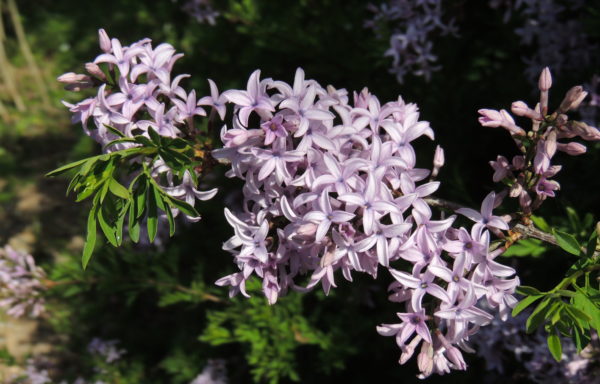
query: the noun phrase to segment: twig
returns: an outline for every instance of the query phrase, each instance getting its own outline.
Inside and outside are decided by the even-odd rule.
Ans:
[[[554,245],[558,246],[558,242],[553,235],[545,232],[531,225],[527,226],[521,223],[517,223],[512,226],[511,230],[519,234],[521,238],[535,238]],[[452,211],[455,211],[461,208],[466,208],[460,204],[434,197],[425,198],[425,201],[432,206]]]

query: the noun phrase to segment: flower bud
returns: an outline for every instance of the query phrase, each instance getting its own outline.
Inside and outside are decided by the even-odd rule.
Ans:
[[[543,92],[546,92],[551,88],[552,84],[552,79],[550,71],[548,67],[545,67],[542,71],[542,72],[539,78],[538,85],[539,90]]]
[[[444,151],[439,144],[436,148],[433,161],[433,168],[432,172],[431,177],[434,178],[438,175],[440,168],[444,165],[445,161]]]
[[[76,74],[71,72],[61,75],[56,79],[60,82],[66,84],[65,89],[72,91],[78,92],[82,89],[89,88],[93,87],[93,80],[89,76],[81,74]]]
[[[600,131],[596,128],[590,126],[583,122],[575,121],[571,121],[570,124],[571,129],[575,134],[579,136],[585,140],[592,141],[596,141],[600,140]]]
[[[467,366],[466,362],[464,360],[461,352],[455,347],[451,346],[452,347],[447,348],[446,353],[447,358],[452,362],[457,370],[466,370]]]
[[[106,77],[104,73],[97,64],[90,62],[85,64],[86,71],[91,75],[97,78],[102,81],[106,81]]]
[[[559,107],[559,111],[564,113],[570,110],[574,110],[578,108],[581,103],[588,93],[584,91],[581,86],[575,86],[570,89],[565,96]]]
[[[542,115],[527,106],[527,104],[522,101],[514,101],[511,106],[511,110],[515,115],[529,118],[533,120],[542,120]]]
[[[587,149],[586,146],[576,142],[572,142],[567,144],[559,143],[557,145],[557,149],[570,155],[575,156],[580,155],[585,153]]]
[[[525,166],[525,160],[524,156],[514,156],[512,160],[512,163],[513,167],[517,170],[523,169]]]
[[[422,372],[425,377],[430,376],[433,370],[433,349],[431,345],[427,342],[423,342],[420,353],[417,358],[418,369]]]
[[[519,197],[521,194],[523,190],[523,189],[522,185],[519,183],[515,183],[510,189],[509,196],[513,198]]]
[[[99,29],[98,33],[99,35],[100,47],[103,52],[108,53],[112,50],[112,45],[111,41],[106,32],[104,29]]]

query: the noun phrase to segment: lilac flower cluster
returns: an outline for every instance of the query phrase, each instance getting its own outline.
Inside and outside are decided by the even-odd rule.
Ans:
[[[42,283],[46,276],[43,270],[35,264],[33,257],[29,254],[15,250],[11,246],[6,246],[0,249],[0,308],[5,309],[8,315],[17,318],[27,315],[34,317],[40,316],[45,310],[45,302],[43,294],[47,287]]]
[[[227,176],[244,179],[242,212],[235,213],[225,208],[225,216],[236,233],[224,245],[224,249],[232,253],[240,271],[217,280],[217,285],[230,286],[230,295],[240,293],[246,296],[245,281],[254,274],[262,278],[264,294],[271,305],[290,288],[305,291],[320,283],[326,293],[335,286],[334,273],[341,270],[345,280],[352,281],[352,271],[365,272],[376,278],[380,266],[388,269],[395,280],[390,287],[392,301],[404,304],[405,312],[397,314],[402,323],[380,325],[379,334],[395,337],[402,352],[400,363],[406,362],[421,343],[418,361],[422,376],[467,368],[460,350],[471,351],[465,342],[481,326],[490,322],[494,316],[476,306],[481,299],[505,318],[517,301],[512,295],[519,282],[514,270],[493,260],[504,250],[489,251],[490,230],[508,230],[507,222],[491,214],[496,194],[490,193],[483,203],[481,212],[465,209],[457,211],[476,222],[471,229],[451,227],[456,217],[436,219],[426,199],[439,188],[439,183],[429,178],[430,170],[416,168],[416,155],[411,143],[422,136],[435,137],[428,122],[420,121],[418,107],[401,99],[383,104],[366,89],[354,96],[354,104],[350,105],[348,92],[330,87],[324,88],[313,80],[306,80],[303,70],[297,69],[293,85],[273,79],[261,79],[259,70],[250,75],[246,90],[229,90],[222,95],[235,106],[232,127],[223,127],[221,135],[225,148],[213,151],[213,157],[232,163]],[[312,274],[307,288],[300,287],[294,279],[308,273]],[[443,151],[438,147],[434,161],[435,174],[443,163]]]
[[[590,384],[597,381],[597,367],[593,366],[594,357],[600,352],[598,343],[597,334],[593,333],[593,341],[579,354],[571,339],[565,338],[561,339],[563,357],[559,363],[554,359],[546,346],[546,336],[541,327],[536,333],[529,335],[524,332],[526,320],[532,311],[526,311],[515,318],[511,318],[505,322],[495,317],[490,326],[483,329],[471,339],[473,346],[484,360],[489,371],[495,371],[502,375],[507,374],[505,364],[513,358],[522,363],[528,377],[536,383],[551,384],[567,383],[578,384]]]
[[[116,38],[110,39],[104,30],[99,29],[100,48],[104,53],[85,66],[89,75],[70,73],[64,74],[57,79],[66,84],[66,88],[75,91],[86,88],[98,87],[97,95],[74,104],[63,102],[73,113],[73,123],[82,122],[85,133],[104,146],[119,137],[106,127],[115,128],[128,138],[138,134],[147,136],[150,127],[160,135],[173,138],[196,134],[194,118],[207,115],[201,105],[213,104],[211,96],[198,99],[194,90],[188,93],[180,86],[180,82],[190,76],[186,74],[177,75],[173,79],[171,73],[174,63],[184,55],[177,52],[170,44],[162,43],[153,49],[150,39],[143,39],[129,46],[123,46]],[[153,164],[153,175],[158,183],[167,180],[164,190],[172,196],[192,204],[197,200],[209,200],[216,194],[217,189],[206,191],[198,191],[190,174],[186,172],[180,184],[175,186],[172,170],[160,159]],[[138,144],[128,143],[120,143],[103,149],[108,152],[124,149]],[[103,70],[99,65],[106,65],[108,70]],[[190,220],[199,220],[195,217],[186,217]]]
[[[503,181],[509,187],[502,193],[518,199],[523,214],[528,215],[535,209],[539,207],[546,198],[555,196],[555,191],[561,188],[557,181],[549,179],[560,171],[561,166],[551,165],[551,161],[558,150],[571,155],[579,155],[586,152],[586,147],[577,141],[559,142],[558,139],[570,139],[576,137],[586,141],[600,141],[600,133],[597,128],[592,127],[583,122],[569,120],[566,113],[577,109],[587,95],[581,86],[575,86],[569,90],[557,109],[551,114],[548,110],[548,97],[552,82],[550,71],[546,66],[539,77],[540,102],[532,109],[522,101],[515,101],[510,108],[513,114],[530,119],[532,124],[529,132],[517,125],[512,116],[505,110],[481,109],[479,121],[485,127],[502,127],[510,133],[521,152],[509,162],[507,158],[499,155],[496,160],[489,162],[494,170],[493,181],[498,182]]]
[[[446,23],[442,19],[442,2],[438,0],[421,0],[417,1],[405,0],[391,0],[378,6],[369,3],[368,9],[375,14],[372,19],[366,22],[365,26],[374,30],[379,35],[383,24],[392,24],[393,33],[390,38],[390,48],[385,52],[385,56],[392,57],[393,61],[390,71],[396,76],[398,82],[402,83],[405,76],[411,74],[425,77],[428,81],[432,73],[441,67],[435,65],[437,58],[433,52],[433,46],[431,39],[436,35],[455,34],[456,30],[452,20]]]
[[[93,338],[89,344],[87,348],[89,353],[100,357],[104,359],[106,363],[110,364],[120,359],[127,352],[123,349],[117,348],[118,340],[106,340],[98,338]]]
[[[26,363],[25,370],[21,373],[17,375],[12,375],[7,384],[51,384],[52,380],[49,375],[48,370],[41,368],[36,360],[32,359],[28,359]]]
[[[211,0],[186,0],[182,6],[182,9],[191,16],[195,18],[198,23],[203,24],[208,24],[212,26],[216,24],[216,18],[221,14],[214,9]]]
[[[489,1],[493,7],[505,6],[506,12],[505,22],[509,20],[513,8],[520,19],[524,20],[523,25],[514,31],[520,38],[521,45],[532,48],[530,55],[523,58],[528,67],[526,73],[533,82],[540,71],[546,66],[552,67],[556,74],[589,66],[592,62],[597,48],[590,44],[590,40],[584,30],[583,24],[580,19],[586,11],[584,0],[559,1],[555,0],[505,0],[501,2],[497,0]]]

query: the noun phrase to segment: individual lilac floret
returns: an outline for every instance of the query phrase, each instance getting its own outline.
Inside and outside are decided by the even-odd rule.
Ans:
[[[470,208],[461,208],[455,211],[465,216],[480,225],[490,228],[495,228],[503,230],[508,230],[509,228],[507,223],[501,218],[492,214],[496,198],[496,194],[494,192],[490,192],[483,201],[481,207],[481,211],[478,212]]]
[[[45,301],[43,296],[44,292],[47,288],[44,283],[46,276],[43,270],[35,264],[33,257],[27,253],[18,251],[9,246],[5,246],[4,248],[0,248],[0,308],[6,309],[6,314],[12,317],[18,318],[27,315],[31,317],[38,317],[45,312]]]
[[[116,346],[119,344],[119,340],[106,340],[99,338],[93,338],[91,342],[88,345],[87,349],[90,354],[98,356],[105,360],[106,363],[110,364],[120,359],[126,353],[126,349],[120,349]]]

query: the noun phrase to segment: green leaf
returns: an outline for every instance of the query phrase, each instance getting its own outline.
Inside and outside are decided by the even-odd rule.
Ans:
[[[136,212],[136,204],[135,202],[129,206],[129,214],[128,221],[129,235],[134,243],[138,243],[140,235],[140,226],[139,219],[136,215],[135,210]]]
[[[576,239],[573,235],[553,229],[552,232],[557,241],[558,245],[564,250],[574,255],[579,256],[581,252],[581,247]]]
[[[153,243],[157,233],[158,225],[158,215],[157,204],[155,194],[153,190],[153,192],[148,194],[148,210],[147,223],[148,237],[150,242]],[[155,188],[150,182],[147,186],[147,188]]]
[[[54,170],[50,172],[45,175],[47,177],[53,177],[68,171],[79,166],[80,166],[85,163],[90,159],[88,158],[67,164]]]
[[[512,316],[515,317],[521,312],[532,304],[536,301],[544,296],[545,295],[537,295],[533,296],[528,296],[522,300],[513,308],[512,312]]]
[[[122,132],[115,128],[109,125],[105,124],[103,125],[112,133],[119,137],[124,138],[125,136]]]
[[[531,333],[537,329],[540,324],[544,321],[546,313],[549,311],[550,307],[549,304],[553,302],[550,297],[546,297],[534,310],[527,320],[526,323],[526,332]]]
[[[158,146],[161,146],[161,137],[152,127],[148,127],[148,133],[152,142]]]
[[[548,335],[547,341],[548,347],[552,355],[556,361],[560,361],[562,356],[562,348],[560,338],[554,329],[554,331]]]
[[[588,345],[590,341],[590,337],[588,331],[582,331],[577,327],[573,327],[572,330],[572,339],[577,349],[578,354],[579,353]]]
[[[119,213],[118,218],[116,222],[116,228],[115,235],[117,242],[118,247],[122,244],[123,234],[124,221],[130,206],[131,206],[131,201],[127,201]]]
[[[115,247],[117,247],[118,246],[115,234],[115,229],[108,223],[105,220],[102,207],[100,207],[97,211],[97,215],[98,221],[103,232],[108,241]]]
[[[185,214],[189,216],[195,217],[199,217],[200,215],[195,208],[184,201],[168,196],[168,203],[173,207],[178,209]]]
[[[539,290],[534,287],[526,286],[519,286],[516,291],[520,294],[523,295],[527,296],[536,295],[544,295]]]
[[[96,214],[97,208],[95,204],[90,211],[88,216],[87,229],[86,241],[84,246],[82,258],[82,266],[84,270],[85,270],[89,262],[95,246],[96,240]]]
[[[129,199],[130,195],[128,190],[116,180],[112,177],[109,182],[109,188],[112,194],[126,200]]]
[[[593,256],[595,251],[598,244],[597,237],[598,239],[598,234],[594,229],[588,240],[586,248],[586,255],[589,259]]]
[[[581,311],[590,317],[589,323],[592,327],[598,331],[600,331],[600,310],[596,304],[589,298],[585,291],[584,291],[577,287],[577,292],[575,296],[572,300],[572,303],[575,308]]]
[[[545,232],[549,232],[551,231],[551,227],[543,217],[540,217],[533,215],[530,217],[534,224],[540,229]]]
[[[589,329],[590,326],[589,323],[591,321],[591,317],[589,315],[582,311],[571,305],[566,305],[565,308],[567,312],[582,330],[585,329]]]

